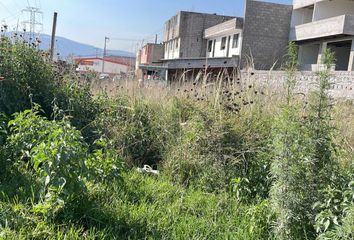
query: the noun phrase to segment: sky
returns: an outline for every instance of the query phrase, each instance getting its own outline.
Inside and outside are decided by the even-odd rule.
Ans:
[[[110,37],[107,48],[134,52],[137,46],[143,42],[154,41],[155,34],[158,34],[158,40],[162,41],[164,22],[181,10],[221,14],[233,16],[243,16],[244,6],[244,0],[0,0],[0,23],[5,23],[9,25],[12,31],[18,25],[19,29],[23,28],[22,22],[29,19],[29,14],[21,13],[21,10],[29,6],[40,8],[43,13],[43,18],[39,13],[37,17],[43,24],[43,28],[42,33],[51,34],[53,13],[58,11],[58,16],[57,35],[66,38],[83,43],[92,45],[99,48],[103,48],[105,36]],[[278,3],[291,4],[293,0],[263,0]]]

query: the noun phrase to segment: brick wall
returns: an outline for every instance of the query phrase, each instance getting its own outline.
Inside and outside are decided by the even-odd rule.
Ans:
[[[288,5],[277,4],[264,2],[260,2],[252,0],[246,0],[246,7],[244,25],[244,36],[242,48],[242,67],[245,68],[254,64],[255,69],[262,70],[270,69],[277,61],[276,67],[278,68],[281,64],[284,56],[286,52],[286,48],[288,44],[291,18],[292,12],[292,6]],[[248,60],[253,59],[253,63]]]

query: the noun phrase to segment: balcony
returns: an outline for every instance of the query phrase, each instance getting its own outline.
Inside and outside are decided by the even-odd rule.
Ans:
[[[340,35],[354,35],[354,15],[343,15],[334,17],[313,22],[295,26],[290,31],[290,41],[302,41],[320,38],[324,38],[329,37]]]

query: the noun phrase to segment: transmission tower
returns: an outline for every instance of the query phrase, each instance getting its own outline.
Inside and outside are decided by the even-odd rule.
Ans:
[[[29,13],[29,19],[25,21],[22,22],[22,25],[23,23],[25,29],[23,30],[26,30],[27,25],[29,25],[30,41],[32,41],[35,39],[36,29],[37,26],[40,27],[40,31],[42,31],[43,27],[43,25],[41,21],[38,21],[39,16],[42,20],[43,13],[39,8],[28,6],[28,7],[22,10],[22,12],[26,12]]]

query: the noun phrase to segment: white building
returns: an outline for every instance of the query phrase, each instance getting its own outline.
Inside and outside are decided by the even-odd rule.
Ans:
[[[104,67],[102,58],[94,57],[96,58],[75,58],[75,63],[77,64],[77,68],[76,70],[80,72],[88,72],[90,71],[108,74],[113,76],[116,75],[126,75],[128,72],[130,68],[129,64],[122,60],[115,59],[109,58],[105,58],[104,63]]]
[[[235,18],[205,30],[204,38],[207,39],[207,43],[206,56],[209,58],[229,58],[235,56],[240,56],[241,52],[242,44],[242,28],[243,18]]]
[[[330,48],[334,52],[336,60],[335,70],[342,71],[350,71],[354,70],[354,46],[353,42],[354,38],[354,1],[350,0],[294,0],[294,6],[291,25],[290,36],[290,40],[296,42],[299,46],[299,60],[302,70],[317,70],[321,64],[323,53],[326,48]]]

